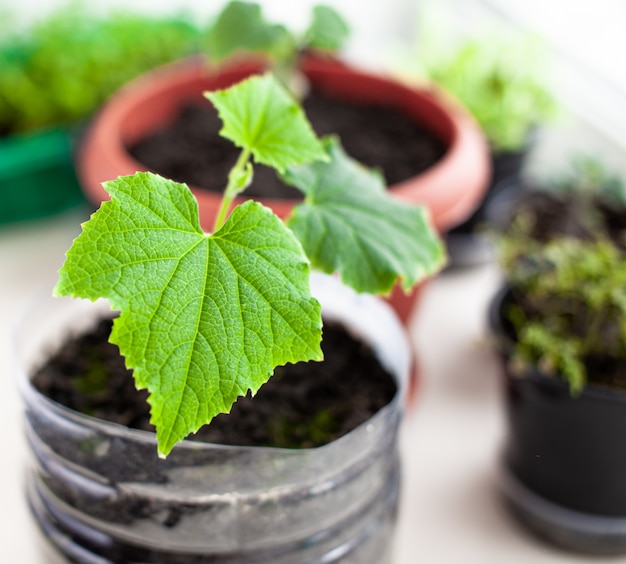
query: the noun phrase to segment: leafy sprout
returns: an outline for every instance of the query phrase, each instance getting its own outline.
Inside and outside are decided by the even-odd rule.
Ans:
[[[589,380],[599,384],[624,386],[624,382],[607,370],[589,372],[589,365],[599,359],[621,360],[626,353],[626,250],[622,205],[615,208],[605,205],[615,187],[622,184],[595,159],[579,158],[573,161],[572,172],[558,177],[547,189],[529,192],[515,209],[508,227],[499,240],[500,260],[512,291],[515,305],[506,313],[516,332],[514,363],[522,369],[530,365],[538,365],[546,373],[563,377],[569,384],[572,393],[579,393]]]
[[[206,40],[206,48],[210,59],[216,62],[220,62],[239,52],[262,54],[268,58],[278,79],[295,94],[300,94],[297,90],[301,79],[297,71],[298,58],[304,50],[313,50],[323,52],[334,52],[341,49],[349,33],[348,25],[338,12],[329,6],[319,5],[313,7],[311,22],[305,31],[299,35],[288,30],[285,26],[267,21],[259,4],[233,0],[226,5],[209,28]]]
[[[514,293],[516,305],[507,313],[515,329],[517,342],[514,359],[518,366],[537,365],[546,373],[564,378],[574,395],[581,391],[589,379],[587,364],[592,358],[621,359],[626,355],[626,262],[623,251],[608,239],[602,237],[591,242],[569,238],[555,239],[544,245],[530,239],[508,240],[504,263],[508,281]]]
[[[425,76],[451,93],[467,108],[482,128],[495,151],[517,151],[527,143],[531,129],[552,118],[556,110],[556,104],[547,86],[547,73],[545,69],[545,48],[533,37],[500,37],[494,34],[466,38],[456,45],[452,42],[444,49],[437,37],[426,34],[420,45],[419,63]]]
[[[203,233],[199,224],[197,203],[187,186],[149,173],[140,173],[104,183],[110,197],[83,227],[59,272],[55,293],[91,299],[108,298],[112,307],[122,313],[115,319],[111,337],[133,371],[138,389],[148,388],[152,422],[156,427],[159,455],[166,456],[175,444],[220,413],[228,412],[238,396],[256,392],[279,364],[321,359],[321,309],[309,290],[309,263],[327,272],[336,271],[357,290],[386,293],[398,279],[406,289],[443,265],[443,248],[422,210],[390,200],[381,178],[347,157],[336,139],[317,140],[301,109],[272,75],[254,76],[224,91],[208,93],[224,122],[222,133],[243,150],[231,172],[213,233]],[[251,158],[282,170],[284,179],[304,192],[305,198],[285,225],[267,208],[251,200],[229,212],[234,197],[248,186],[254,173]]]

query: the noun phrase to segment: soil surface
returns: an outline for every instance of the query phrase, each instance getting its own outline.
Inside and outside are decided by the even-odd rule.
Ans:
[[[445,152],[444,144],[431,133],[422,128],[398,110],[381,106],[357,105],[332,98],[312,91],[303,103],[307,116],[318,135],[337,134],[348,154],[365,165],[381,169],[388,185],[399,183],[423,172],[437,162]],[[134,158],[163,176],[198,187],[222,192],[226,184],[228,172],[235,162],[240,152],[231,142],[219,136],[222,123],[213,107],[208,105],[184,107],[175,122],[127,148]],[[272,169],[259,165],[255,169],[253,184],[245,191],[248,197],[301,198],[300,192],[283,184]]]
[[[513,214],[524,213],[532,214],[533,221],[530,236],[539,241],[545,242],[558,237],[570,237],[586,240],[595,240],[601,232],[605,233],[620,247],[626,250],[626,211],[616,206],[612,206],[593,196],[577,197],[572,194],[561,195],[534,187],[530,187],[515,205]]]
[[[300,363],[277,368],[273,377],[264,385],[252,400],[249,395],[238,400],[229,415],[218,415],[209,425],[202,428],[190,439],[223,444],[299,448],[319,446],[345,434],[366,420],[392,400],[397,388],[392,376],[381,367],[370,348],[354,338],[340,325],[325,322],[322,348],[326,359],[322,362]],[[136,391],[131,372],[127,370],[117,347],[107,342],[113,321],[104,318],[90,332],[70,338],[33,376],[33,383],[38,390],[52,399],[77,411],[134,428],[153,431],[154,427],[149,422],[149,409],[146,391]]]

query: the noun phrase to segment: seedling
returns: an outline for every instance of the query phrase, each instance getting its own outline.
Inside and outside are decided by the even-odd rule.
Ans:
[[[313,7],[311,23],[303,34],[299,35],[289,31],[284,25],[267,22],[258,4],[236,0],[228,3],[218,15],[209,30],[207,38],[207,52],[212,61],[219,62],[238,52],[258,53],[268,57],[275,75],[293,94],[302,97],[302,78],[297,71],[299,56],[306,50],[329,52],[337,51],[341,48],[349,33],[349,27],[340,14],[329,6],[319,5]]]
[[[626,264],[624,260],[623,222],[618,219],[624,212],[622,183],[618,177],[608,172],[596,158],[579,157],[572,161],[572,173],[561,175],[545,186],[545,191],[530,193],[516,211],[501,241],[501,259],[517,305],[509,312],[517,337],[515,360],[517,366],[539,365],[545,373],[562,376],[569,384],[573,394],[579,393],[588,382],[616,385],[616,378],[606,366],[599,370],[589,370],[590,364],[597,364],[598,359],[618,363],[626,354]]]
[[[402,204],[388,196],[382,177],[347,157],[336,138],[317,139],[300,107],[271,74],[252,77],[226,90],[207,94],[224,122],[222,133],[243,150],[231,172],[213,233],[204,233],[199,224],[197,203],[187,186],[149,173],[140,173],[104,183],[111,198],[84,224],[60,271],[55,293],[91,299],[108,298],[112,307],[121,312],[114,322],[110,341],[118,345],[128,367],[133,369],[136,386],[150,392],[151,421],[156,427],[159,455],[166,456],[175,444],[220,413],[229,411],[238,396],[256,392],[279,364],[321,359],[321,316],[319,303],[309,294],[309,263],[324,272],[338,272],[344,281],[359,291],[387,293],[399,279],[405,291],[443,265],[443,249],[422,208]],[[249,200],[228,214],[234,197],[250,184],[253,173],[251,160],[274,167],[288,183],[303,191],[305,198],[284,225],[268,208]]]
[[[451,50],[449,43],[440,44],[427,34],[426,41],[420,43],[420,60],[423,73],[433,81],[444,88],[465,105],[484,131],[494,151],[510,152],[522,149],[527,142],[532,129],[552,118],[556,111],[556,104],[547,86],[546,73],[544,68],[545,52],[542,45],[532,37],[504,38],[493,35],[488,37],[467,38]]]
[[[513,249],[510,240],[506,262],[508,279],[518,303],[508,314],[516,330],[517,340],[514,361],[518,367],[537,365],[546,373],[564,378],[573,394],[579,393],[589,380],[588,362],[600,359],[618,361],[626,356],[626,263],[622,251],[605,237],[594,241],[584,241],[571,238],[560,238],[543,245],[531,240],[518,239]],[[595,383],[607,383],[611,378],[607,370],[601,370],[608,373],[596,375]]]

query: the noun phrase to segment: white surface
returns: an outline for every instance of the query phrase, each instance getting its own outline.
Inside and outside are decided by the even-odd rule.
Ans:
[[[593,558],[576,557],[546,546],[529,535],[512,520],[501,503],[496,486],[497,460],[503,433],[495,359],[484,338],[485,306],[499,279],[495,268],[487,266],[462,273],[447,273],[434,280],[426,290],[420,311],[412,326],[413,339],[419,351],[422,369],[421,386],[417,401],[405,422],[402,435],[402,453],[404,464],[404,482],[394,564],[435,563],[478,563],[482,564],[596,562]],[[29,302],[45,281],[53,276],[86,214],[81,211],[42,221],[10,227],[0,227],[0,362],[4,386],[0,395],[2,462],[0,466],[0,562],[20,564],[42,564],[46,562],[35,543],[37,537],[26,508],[22,492],[22,475],[26,448],[22,437],[21,406],[12,378],[10,355],[10,320]]]

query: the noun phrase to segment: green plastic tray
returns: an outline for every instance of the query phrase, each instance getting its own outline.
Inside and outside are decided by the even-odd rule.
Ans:
[[[85,200],[76,177],[73,161],[73,151],[76,137],[72,128],[53,128],[31,134],[24,134],[0,138],[0,224],[44,217],[55,214],[83,203]]]

